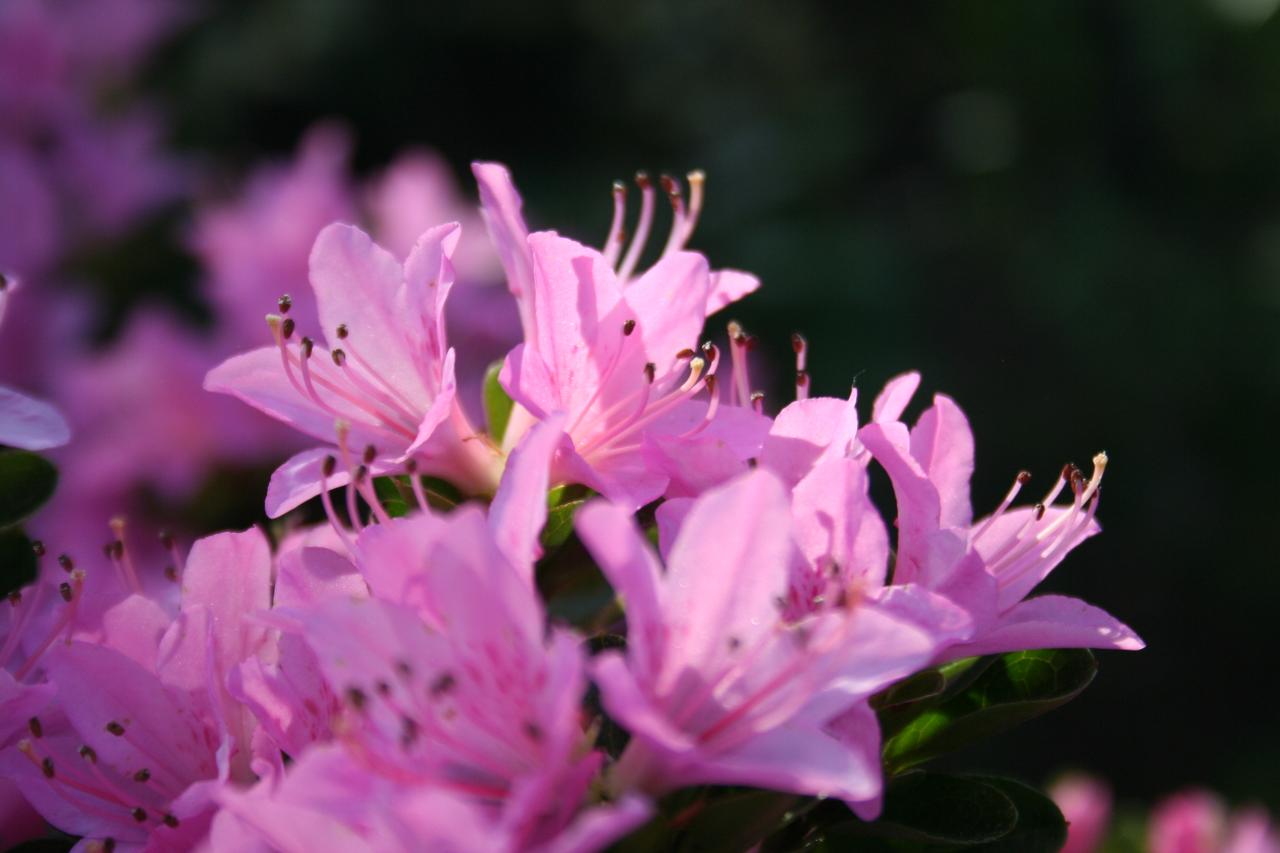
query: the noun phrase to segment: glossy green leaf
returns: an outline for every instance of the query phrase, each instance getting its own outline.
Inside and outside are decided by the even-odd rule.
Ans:
[[[0,530],[0,595],[5,595],[32,582],[37,574],[37,561],[31,540],[27,538],[18,527]]]
[[[414,500],[410,491],[411,485],[406,477],[381,477],[374,480],[375,493],[386,512],[393,518],[404,517],[408,512],[410,503]]]
[[[617,853],[640,853],[653,850],[668,850],[680,853],[701,853],[705,851],[735,851],[751,849],[779,827],[802,800],[792,795],[753,789],[704,789],[679,791],[661,801],[659,813],[646,824],[610,848]]]
[[[886,789],[883,813],[877,821],[871,823],[849,820],[827,828],[823,833],[828,842],[847,840],[852,849],[859,845],[852,840],[863,838],[883,838],[920,845],[967,848],[1001,839],[1014,831],[1019,819],[1019,812],[1011,798],[987,779],[914,771],[890,782]]]
[[[1013,831],[996,840],[978,846],[971,849],[985,853],[1057,853],[1065,843],[1067,834],[1067,824],[1060,810],[1050,798],[1035,789],[1014,780],[988,777],[980,777],[983,782],[997,788],[1009,798],[1017,809],[1018,819]]]
[[[20,450],[0,450],[0,528],[8,527],[20,522],[32,514],[52,496],[58,481],[58,473],[53,465],[37,454]]]
[[[500,444],[503,440],[514,404],[512,400],[500,383],[498,378],[502,365],[501,360],[491,364],[486,371],[482,388],[482,401],[489,434],[495,444]]]
[[[980,660],[967,666],[936,698],[881,711],[881,721],[885,736],[883,755],[887,772],[893,774],[1046,713],[1075,697],[1091,682],[1098,668],[1094,657],[1087,649],[1022,651]]]

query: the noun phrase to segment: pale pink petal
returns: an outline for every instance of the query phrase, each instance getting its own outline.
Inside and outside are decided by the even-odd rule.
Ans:
[[[1051,534],[1012,566],[1001,570],[997,578],[1000,584],[999,607],[1005,609],[1020,601],[1046,578],[1078,544],[1100,532],[1102,528],[1094,518],[1089,523],[1069,534],[1069,539],[1059,543],[1057,536]],[[1039,511],[1031,506],[1003,512],[981,536],[972,543],[972,547],[985,561],[989,561],[1012,538],[1022,531],[1024,542],[1030,542],[1041,532],[1055,525],[1061,531],[1063,516],[1071,514],[1071,509],[1060,507],[1048,509],[1038,519],[1032,520]],[[1063,523],[1075,526],[1078,521],[1072,520]],[[1018,545],[1015,550],[1020,550],[1026,546]]]
[[[706,317],[754,292],[760,287],[760,281],[756,276],[737,270],[725,269],[712,272],[710,276],[710,283],[705,310]]]
[[[663,501],[658,507],[655,513],[655,519],[658,530],[658,542],[659,552],[664,560],[668,560],[670,551],[687,516],[694,502],[693,498],[671,498]]]
[[[472,164],[472,170],[478,184],[483,216],[506,273],[508,287],[519,305],[526,340],[532,340],[533,326],[530,304],[532,298],[533,274],[527,243],[529,232],[521,213],[522,201],[506,168],[500,164],[476,162]]]
[[[268,609],[271,604],[272,565],[269,543],[257,527],[241,532],[220,533],[196,541],[190,551],[181,579],[183,608],[204,607],[210,613],[215,640],[218,673],[223,676],[241,661],[257,652],[265,639],[266,629],[255,625],[246,618],[254,612]]]
[[[898,421],[918,387],[920,382],[920,375],[915,372],[909,372],[895,377],[888,382],[873,404],[872,423],[878,423]]]
[[[974,469],[974,441],[967,419],[961,410],[949,397],[939,394],[934,397],[934,405],[923,413],[910,434],[910,450],[936,488],[940,499],[940,526],[945,528],[968,526],[972,520],[969,483]]]
[[[909,451],[909,435],[905,426],[897,422],[876,422],[863,427],[858,437],[889,475],[893,484],[897,507],[898,548],[894,571],[894,583],[906,583],[919,580],[931,585],[938,563],[946,564],[946,560],[937,560],[930,545],[931,539],[939,530],[940,500],[936,489]]]
[[[146,596],[134,594],[129,596],[111,607],[103,614],[101,643],[127,656],[143,667],[150,668],[154,666],[160,641],[173,618],[156,600]]]
[[[847,423],[850,402],[834,398],[817,397],[791,403],[779,413],[763,443],[759,464],[774,471],[789,484],[795,484],[807,474],[819,457],[841,436],[843,424]]]
[[[362,598],[368,596],[368,588],[356,568],[348,558],[327,548],[301,547],[280,554],[273,596],[273,605],[279,607],[297,607],[335,598]]]
[[[604,651],[590,660],[591,679],[598,685],[605,710],[634,736],[642,738],[662,750],[680,754],[695,749],[695,741],[687,734],[672,724],[664,710],[654,704],[621,655],[613,651]]]
[[[644,350],[629,364],[623,363],[618,369],[624,375],[639,376],[646,361],[657,366],[656,379],[661,382],[673,369],[684,370],[684,364],[675,357],[682,350],[696,347],[705,319],[709,268],[704,256],[690,252],[675,252],[663,258],[625,289],[623,297],[630,315],[626,319],[636,319],[635,333]]]
[[[401,461],[413,456],[423,449],[437,433],[442,424],[448,420],[456,407],[455,351],[449,348],[440,367],[439,385],[417,428],[417,434],[413,441],[397,458]]]
[[[875,593],[874,599],[881,609],[899,618],[910,622],[928,632],[942,648],[970,639],[975,629],[974,621],[969,612],[945,596],[927,589],[918,584],[890,585]]]
[[[411,312],[412,320],[403,326],[425,336],[420,345],[438,361],[443,361],[446,352],[445,319],[445,306],[456,276],[451,259],[461,236],[461,227],[455,222],[431,227],[419,237],[404,264],[406,310]]]
[[[513,566],[532,583],[534,564],[541,554],[539,538],[547,517],[547,497],[552,459],[565,438],[563,430],[565,419],[563,415],[556,415],[535,425],[510,454],[500,483],[489,511],[489,526],[496,544]]]
[[[607,848],[610,844],[643,824],[653,814],[653,806],[649,801],[634,793],[628,793],[609,805],[597,806],[586,810],[568,827],[543,848],[542,853],[590,853]]]
[[[1067,842],[1060,853],[1095,853],[1106,836],[1112,813],[1112,795],[1108,786],[1099,779],[1083,775],[1070,775],[1055,782],[1048,792],[1068,823]]]
[[[973,642],[953,648],[947,653],[960,657],[1030,649],[1061,648],[1091,648],[1138,650],[1146,647],[1141,638],[1126,625],[1100,609],[1077,599],[1058,595],[1044,595],[1025,600],[1002,615],[994,626],[980,633]]]
[[[326,481],[330,490],[345,486],[350,480],[350,472],[342,469],[336,470],[326,478],[321,477],[326,457],[339,455],[337,448],[329,447],[303,451],[293,456],[273,472],[268,486],[265,504],[266,515],[270,518],[278,518],[320,494],[322,479]],[[372,477],[399,471],[404,467],[393,460],[384,457],[375,460],[369,468]]]
[[[331,347],[350,350],[379,375],[378,385],[386,384],[408,400],[416,410],[425,410],[432,399],[423,377],[435,366],[424,362],[421,355],[412,348],[404,330],[404,270],[394,256],[374,243],[364,232],[352,226],[334,223],[319,233],[310,256],[310,279],[316,294],[319,318]],[[346,326],[347,336],[342,340],[337,333],[338,326]]]
[[[836,458],[818,464],[794,489],[792,511],[797,543],[809,562],[823,571],[838,570],[843,580],[862,579],[874,587],[884,583],[889,551],[888,531],[869,497],[866,467],[852,459]]]
[[[880,761],[881,739],[878,718],[866,701],[857,704],[829,722],[825,727],[826,731],[838,740],[854,755],[868,767],[878,767]],[[877,785],[877,791],[868,797],[846,798],[846,802],[861,820],[872,821],[879,817],[883,801],[882,785]]]
[[[51,405],[0,385],[0,444],[26,450],[43,450],[64,445],[71,439],[70,429],[62,415]]]
[[[537,417],[545,418],[555,411],[562,410],[563,405],[557,383],[544,359],[533,347],[521,342],[505,358],[499,376],[500,385],[518,403]]]

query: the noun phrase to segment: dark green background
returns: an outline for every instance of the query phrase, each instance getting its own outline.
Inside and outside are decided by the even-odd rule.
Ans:
[[[1235,22],[1205,0],[882,3],[628,2],[423,4],[276,0],[216,5],[168,46],[146,75],[145,88],[167,107],[179,146],[238,166],[291,151],[301,131],[319,117],[343,118],[357,133],[357,168],[374,169],[411,142],[435,146],[461,171],[472,158],[498,158],[513,166],[533,222],[598,242],[607,224],[609,181],[635,169],[708,170],[709,202],[696,242],[718,264],[751,269],[766,282],[761,293],[733,312],[759,335],[784,376],[791,330],[808,334],[815,391],[841,395],[854,378],[869,396],[895,371],[921,369],[926,391],[945,390],[967,409],[979,442],[978,511],[994,506],[1019,468],[1030,468],[1043,489],[1061,464],[1105,449],[1112,459],[1101,516],[1108,532],[1075,552],[1050,583],[1106,607],[1138,629],[1151,647],[1141,654],[1104,653],[1098,683],[1074,704],[955,762],[1036,779],[1069,765],[1109,776],[1122,798],[1150,799],[1193,781],[1280,807],[1280,733],[1272,697],[1280,574],[1272,542],[1280,514],[1275,453],[1280,325],[1280,22]]]

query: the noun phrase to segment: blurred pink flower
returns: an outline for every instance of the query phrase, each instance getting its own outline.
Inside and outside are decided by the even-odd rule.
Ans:
[[[42,450],[60,446],[70,440],[70,430],[64,418],[53,406],[0,384],[0,446],[8,446],[28,450]],[[0,272],[0,324],[2,324],[10,298],[19,285],[17,279],[9,277]]]
[[[1192,789],[1169,796],[1153,810],[1148,828],[1147,843],[1151,853],[1275,853],[1280,850],[1280,838],[1272,832],[1266,812],[1259,809],[1247,809],[1230,816],[1222,800],[1209,791]]]
[[[1112,795],[1108,786],[1096,778],[1081,774],[1073,774],[1061,778],[1050,787],[1049,794],[1061,811],[1068,824],[1068,839],[1061,853],[1091,853],[1098,850],[1107,833],[1112,811]]]

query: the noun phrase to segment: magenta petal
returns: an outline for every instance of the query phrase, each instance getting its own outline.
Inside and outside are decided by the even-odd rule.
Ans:
[[[934,397],[934,405],[923,413],[910,434],[911,453],[932,481],[940,497],[940,526],[947,528],[968,526],[972,520],[969,483],[974,469],[974,441],[966,416],[949,397],[939,394]]]
[[[53,698],[56,693],[56,687],[53,683],[33,684],[24,684],[17,682],[7,670],[0,669],[0,744],[6,743],[17,733],[26,729],[28,720],[39,713]]]
[[[710,285],[705,310],[706,317],[754,292],[760,287],[760,281],[755,275],[736,270],[726,269],[712,272],[710,276]]]
[[[1031,649],[1054,648],[1104,648],[1124,650],[1140,650],[1146,646],[1140,637],[1126,625],[1100,609],[1077,599],[1058,595],[1044,595],[1025,600],[1002,615],[994,626],[978,635],[973,642],[953,649],[956,657]]]
[[[539,538],[547,517],[547,496],[552,458],[565,438],[563,430],[565,418],[561,415],[556,415],[535,425],[511,453],[489,513],[489,524],[495,542],[511,563],[532,583],[534,564],[541,553]]]
[[[899,421],[920,383],[920,375],[915,372],[908,372],[895,377],[888,382],[873,404],[872,423]]]
[[[218,672],[224,676],[235,665],[256,652],[264,641],[266,630],[247,621],[249,615],[269,608],[271,603],[272,564],[269,544],[260,529],[252,528],[242,532],[216,534],[199,540],[192,546],[182,577],[182,608],[208,607],[214,634]]]
[[[824,729],[838,740],[854,755],[868,767],[878,767],[880,759],[881,739],[878,717],[866,701],[857,704],[828,723]],[[846,802],[862,820],[871,821],[879,816],[882,806],[882,786],[876,773],[876,790],[874,794],[852,798],[846,798]]]
[[[72,435],[66,421],[58,411],[51,405],[0,385],[0,444],[26,450],[42,450],[65,445]]]

